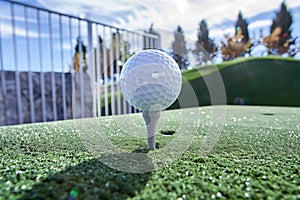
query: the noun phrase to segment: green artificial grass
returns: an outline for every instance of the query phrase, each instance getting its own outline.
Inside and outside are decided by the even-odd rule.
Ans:
[[[259,63],[262,61],[264,61],[268,62],[268,65],[272,65],[272,63],[276,63],[277,61],[281,61],[286,63],[288,65],[289,63],[293,63],[297,64],[300,69],[300,60],[295,59],[292,57],[271,56],[266,56],[268,57],[239,57],[233,60],[229,61],[225,61],[219,64],[208,65],[204,66],[198,66],[193,69],[184,71],[183,74],[182,74],[186,81],[193,81],[191,80],[197,79],[210,74],[214,72],[222,70],[228,68],[233,68],[239,65],[243,65],[251,69],[252,66],[256,66],[257,64],[261,66]],[[255,63],[255,65],[252,64]],[[236,75],[238,74],[233,74]]]
[[[173,162],[165,165],[161,168],[148,173],[135,173],[123,172],[107,167],[98,160],[96,156],[88,151],[80,136],[83,132],[78,130],[78,124],[89,124],[92,120],[67,121],[0,127],[0,199],[300,199],[300,173],[299,169],[300,159],[300,108],[286,107],[234,106],[226,106],[226,115],[223,128],[215,146],[207,155],[200,156],[203,139],[209,132],[214,110],[223,107],[217,106],[193,108],[181,110],[192,115],[188,118],[184,118],[183,129],[190,127],[193,120],[198,112],[199,124],[192,136],[192,144],[186,152]],[[87,130],[101,131],[101,135],[126,152],[145,152],[148,156],[155,151],[147,151],[145,147],[146,143],[145,132],[137,132],[144,128],[141,113],[127,115],[104,117],[97,120],[103,129],[98,130],[98,127],[88,126]],[[157,136],[160,151],[180,134],[178,130],[181,119],[177,109],[163,112],[162,119],[163,123]],[[137,126],[126,132],[116,123],[122,119],[135,122]],[[100,146],[106,144],[96,143]]]
[[[183,89],[181,94],[183,99],[185,96],[184,89],[190,87],[195,92],[199,106],[204,106],[213,104],[211,101],[212,94],[220,88],[224,88],[226,96],[226,101],[220,102],[220,104],[235,105],[255,105],[278,106],[300,106],[300,81],[299,77],[300,71],[300,60],[296,60],[292,58],[286,58],[276,57],[271,57],[254,58],[252,57],[246,58],[239,58],[232,61],[225,62],[216,66],[209,66],[196,68],[189,71],[184,72],[183,76],[186,80],[183,85]],[[169,109],[180,108],[179,102],[177,100]]]

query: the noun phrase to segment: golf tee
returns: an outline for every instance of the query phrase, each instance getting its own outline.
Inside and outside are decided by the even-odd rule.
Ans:
[[[143,118],[144,118],[147,129],[147,148],[150,149],[155,149],[156,147],[156,127],[160,117],[160,111],[156,112],[143,112]]]

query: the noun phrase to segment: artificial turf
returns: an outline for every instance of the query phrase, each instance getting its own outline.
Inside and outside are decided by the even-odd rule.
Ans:
[[[189,83],[196,95],[200,106],[207,105],[211,105],[211,93],[214,89],[214,85],[220,85],[224,84],[226,95],[226,104],[239,104],[256,105],[279,106],[300,106],[300,82],[298,74],[300,74],[300,61],[292,58],[283,58],[271,56],[258,58],[253,57],[245,58],[240,58],[222,63],[216,66],[207,66],[193,69],[184,72],[185,83]],[[173,108],[179,108],[178,104],[174,103]],[[221,76],[221,80],[218,79],[218,75]],[[243,101],[239,103],[239,99],[243,99]]]
[[[151,172],[141,173],[122,172],[106,166],[99,161],[97,156],[89,151],[82,138],[82,129],[78,129],[78,124],[89,123],[94,120],[67,121],[0,127],[0,199],[148,199],[300,199],[300,108],[286,107],[235,106],[210,106],[181,110],[191,115],[181,119],[179,110],[169,110],[164,112],[162,116],[162,124],[157,135],[158,151],[170,143],[188,127],[195,126],[194,120],[198,118],[196,131],[192,133],[192,144],[187,150],[173,162],[168,163]],[[101,135],[118,147],[126,152],[143,152],[150,155],[154,151],[145,151],[145,132],[140,132],[143,128],[143,121],[141,113],[127,115],[104,117],[97,120],[102,127]],[[213,138],[216,143],[208,154],[203,155],[201,149],[205,136],[215,134],[209,132],[211,126],[215,126],[213,118],[215,109],[226,108],[226,112],[220,137]],[[132,121],[138,127],[125,130],[121,127],[125,120]],[[87,127],[91,130],[98,131],[97,127]],[[177,121],[185,120],[184,124],[178,125]]]

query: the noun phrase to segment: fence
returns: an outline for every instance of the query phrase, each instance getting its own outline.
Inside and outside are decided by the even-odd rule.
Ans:
[[[0,85],[0,125],[18,124],[62,120],[77,117],[98,117],[106,115],[136,112],[123,98],[117,83],[122,65],[131,54],[138,50],[148,48],[160,48],[160,38],[156,35],[149,34],[144,31],[131,31],[75,16],[60,13],[14,1],[0,0],[1,11],[0,18]]]

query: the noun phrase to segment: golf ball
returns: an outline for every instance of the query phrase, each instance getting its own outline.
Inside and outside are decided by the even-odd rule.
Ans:
[[[181,90],[182,82],[182,77],[181,72],[175,60],[165,52],[159,50],[149,49],[147,50],[143,50],[138,52],[128,59],[121,71],[120,80],[119,84],[124,97],[131,105],[140,110],[145,111],[160,111],[169,107],[177,98]]]

